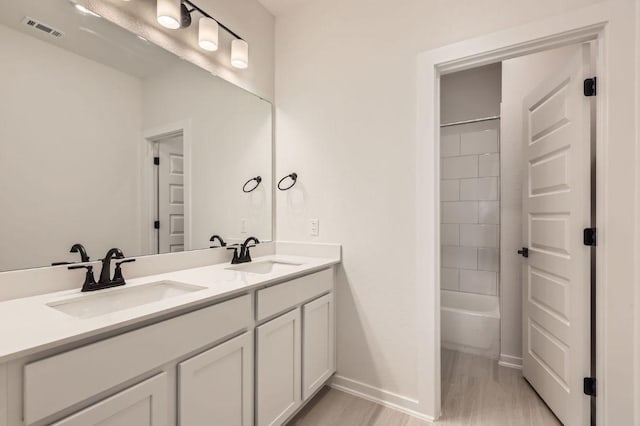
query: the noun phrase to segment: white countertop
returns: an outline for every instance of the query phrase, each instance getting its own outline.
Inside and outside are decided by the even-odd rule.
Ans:
[[[340,262],[340,259],[277,255],[254,258],[253,263],[268,260],[275,260],[299,264],[293,265],[284,272],[275,271],[267,274],[250,273],[226,269],[232,266],[228,263],[218,264],[127,280],[127,285],[88,293],[80,293],[81,282],[76,289],[0,302],[0,363],[111,331],[196,306],[213,303],[217,300],[244,293],[255,288],[286,280],[327,268]],[[46,304],[76,298],[81,295],[89,297],[95,294],[118,290],[165,280],[205,287],[205,289],[99,316],[81,319],[68,315]]]

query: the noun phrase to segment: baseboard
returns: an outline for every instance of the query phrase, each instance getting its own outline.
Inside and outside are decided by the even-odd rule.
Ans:
[[[509,355],[504,354],[500,354],[500,357],[498,363],[501,366],[509,368],[518,369],[522,369],[522,367],[523,359],[520,357],[516,357]]]
[[[329,382],[330,387],[376,403],[428,422],[434,423],[435,419],[418,411],[418,401],[407,397],[362,383],[342,376],[336,375]]]

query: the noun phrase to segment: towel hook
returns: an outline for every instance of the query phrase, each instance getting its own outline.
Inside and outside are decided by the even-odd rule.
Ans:
[[[285,176],[279,181],[277,186],[279,190],[284,191],[291,189],[296,183],[298,177],[297,173],[294,172],[290,174]],[[292,182],[289,186],[285,187],[282,186],[283,181],[284,181],[288,178],[292,180]]]
[[[255,177],[250,179],[246,182],[245,183],[242,188],[244,193],[249,193],[255,190],[260,184],[262,180],[261,176],[257,176]],[[249,185],[249,184],[254,181],[256,182],[254,186],[252,188],[248,189],[247,190],[247,185]]]

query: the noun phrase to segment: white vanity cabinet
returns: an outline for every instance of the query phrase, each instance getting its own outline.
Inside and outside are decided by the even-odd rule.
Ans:
[[[179,425],[186,426],[224,425],[229,426],[252,426],[253,419],[253,334],[248,332],[178,364],[178,409]]]
[[[168,388],[169,386],[166,373],[161,373],[139,384],[120,392],[105,400],[90,406],[79,412],[51,425],[54,426],[85,426],[89,425],[116,426],[146,425],[153,426],[169,426],[166,409]]]
[[[256,327],[256,426],[276,426],[284,424],[314,393],[322,387],[335,371],[335,359],[333,289],[333,269],[328,269],[289,282],[264,289],[257,292],[257,319],[273,318]],[[286,313],[272,317],[287,309]]]
[[[300,277],[249,289],[243,294],[167,317],[100,338],[95,336],[86,343],[69,344],[0,364],[0,426],[90,426],[94,425],[113,426],[147,425],[152,426],[280,426],[293,415],[322,387],[335,371],[334,312],[334,269],[330,267]]]
[[[16,392],[21,385],[23,398],[20,404],[14,404],[11,426],[51,424],[63,418],[62,425],[82,424],[87,425],[100,424],[111,416],[115,419],[105,424],[120,424],[117,419],[138,415],[134,410],[119,415],[120,403],[129,399],[129,390],[138,389],[136,395],[154,395],[149,403],[154,412],[161,410],[163,419],[169,419],[169,425],[175,424],[176,403],[178,390],[176,379],[179,370],[192,373],[192,377],[202,375],[194,367],[212,354],[220,356],[239,342],[243,345],[243,371],[249,369],[253,362],[248,331],[252,326],[252,295],[245,295],[169,319],[41,359],[15,363],[13,376],[21,379],[21,383],[15,383]],[[165,385],[169,397],[163,399],[158,384],[134,386],[155,373],[165,374],[169,383]],[[154,414],[152,423],[126,422],[121,424],[164,424]],[[195,356],[187,361],[181,362],[188,354],[199,354],[203,357]],[[244,331],[243,339],[227,340]],[[196,378],[184,381],[189,384],[198,383]],[[103,415],[105,420],[93,421]],[[150,383],[160,383],[158,378]],[[190,386],[183,386],[188,393]],[[238,379],[244,378],[236,374]]]

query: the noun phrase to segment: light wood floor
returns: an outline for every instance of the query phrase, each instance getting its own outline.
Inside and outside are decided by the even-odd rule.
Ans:
[[[442,393],[443,415],[438,421],[437,425],[450,426],[472,425],[477,426],[554,426],[560,424],[547,407],[522,377],[520,371],[499,366],[496,361],[480,357],[447,350],[442,351]],[[428,423],[399,412],[334,389],[325,388],[297,415],[289,422],[287,426],[426,426]]]

